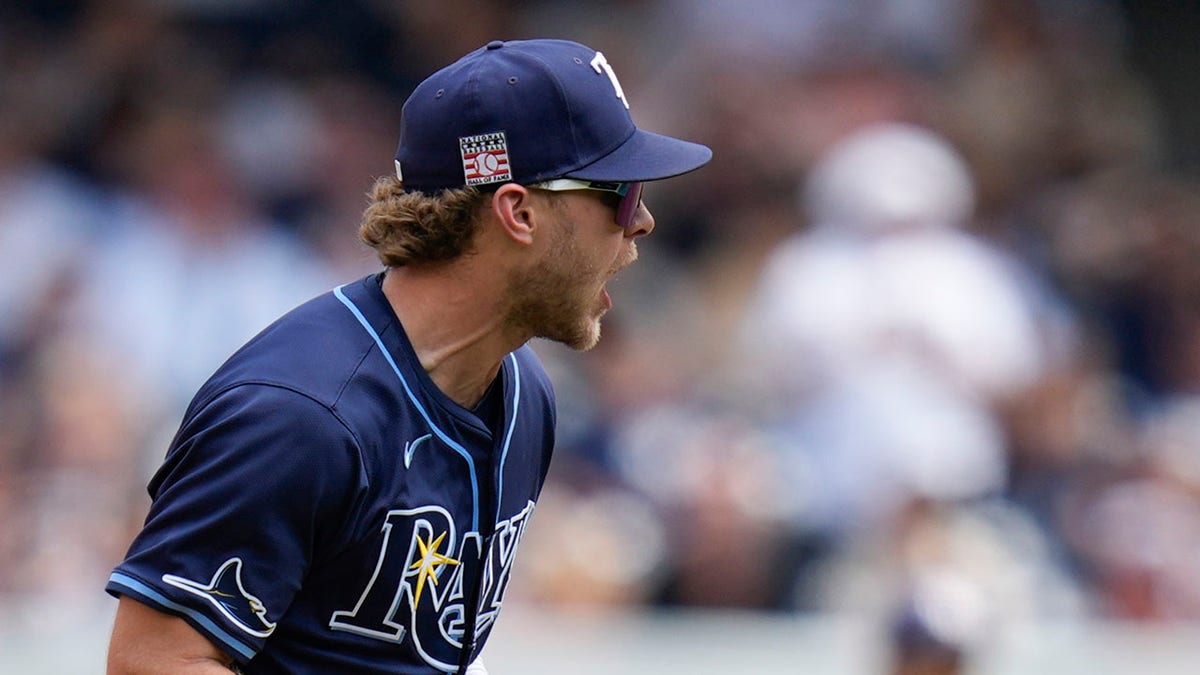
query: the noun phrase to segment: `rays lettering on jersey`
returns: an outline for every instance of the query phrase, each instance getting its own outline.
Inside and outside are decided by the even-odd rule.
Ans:
[[[462,648],[466,621],[464,582],[465,574],[480,574],[479,562],[483,557],[480,533],[468,532],[458,541],[454,523],[446,509],[435,505],[420,508],[388,511],[382,528],[383,538],[376,566],[353,608],[333,612],[329,624],[331,629],[351,632],[384,641],[402,643],[408,637],[424,661],[435,668],[452,670]],[[495,533],[491,538],[482,572],[479,609],[475,633],[477,637],[486,632],[498,614],[518,544],[534,505],[531,500],[524,509],[510,519],[497,523]]]
[[[482,635],[496,619],[501,607],[503,595],[508,583],[517,547],[526,527],[535,504],[530,500],[525,508],[513,518],[497,523],[487,554],[487,563],[484,569],[480,594],[479,612],[476,624],[476,636]]]

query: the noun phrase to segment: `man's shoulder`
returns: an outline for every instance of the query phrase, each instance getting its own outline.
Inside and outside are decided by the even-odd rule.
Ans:
[[[363,331],[358,321],[342,302],[330,291],[311,299],[280,317],[233,354],[213,375],[197,395],[197,400],[243,385],[269,385],[295,391],[332,408],[350,381],[364,369],[365,356],[375,346],[370,335]]]
[[[294,380],[318,380],[324,375],[341,370],[359,360],[369,343],[348,312],[330,293],[325,293],[297,307],[276,320],[232,356],[222,369],[229,376],[262,376],[269,374]]]

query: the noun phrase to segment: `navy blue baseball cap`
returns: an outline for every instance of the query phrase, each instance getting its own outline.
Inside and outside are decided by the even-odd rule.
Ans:
[[[711,150],[706,146],[638,129],[633,122],[620,82],[602,53],[576,42],[551,39],[494,41],[435,73],[417,86],[403,107],[395,170],[407,190],[431,193],[441,189],[509,182],[530,184],[558,178],[611,182],[653,181],[695,170],[711,160]]]

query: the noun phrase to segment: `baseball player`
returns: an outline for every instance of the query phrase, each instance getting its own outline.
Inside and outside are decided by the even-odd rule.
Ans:
[[[554,396],[546,374],[526,341],[539,336],[585,350],[598,340],[601,317],[612,305],[604,284],[636,257],[635,239],[652,231],[655,221],[641,201],[642,183],[693,171],[711,159],[708,147],[635,129],[623,90],[603,53],[560,39],[489,43],[418,85],[403,107],[395,176],[378,180],[359,232],[383,262],[385,271],[334,289],[286,314],[234,354],[197,393],[149,490],[153,503],[143,529],[109,580],[106,591],[120,598],[108,656],[109,673],[485,673],[479,656],[499,611],[516,551],[545,479],[554,439]]]

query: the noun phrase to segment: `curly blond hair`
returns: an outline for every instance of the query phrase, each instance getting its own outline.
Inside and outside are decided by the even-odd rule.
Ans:
[[[370,203],[364,213],[359,230],[359,239],[375,250],[381,262],[390,268],[413,264],[450,261],[471,251],[479,221],[478,213],[491,195],[470,187],[443,190],[434,195],[405,191],[400,180],[393,176],[383,176],[376,181],[370,193]]]

